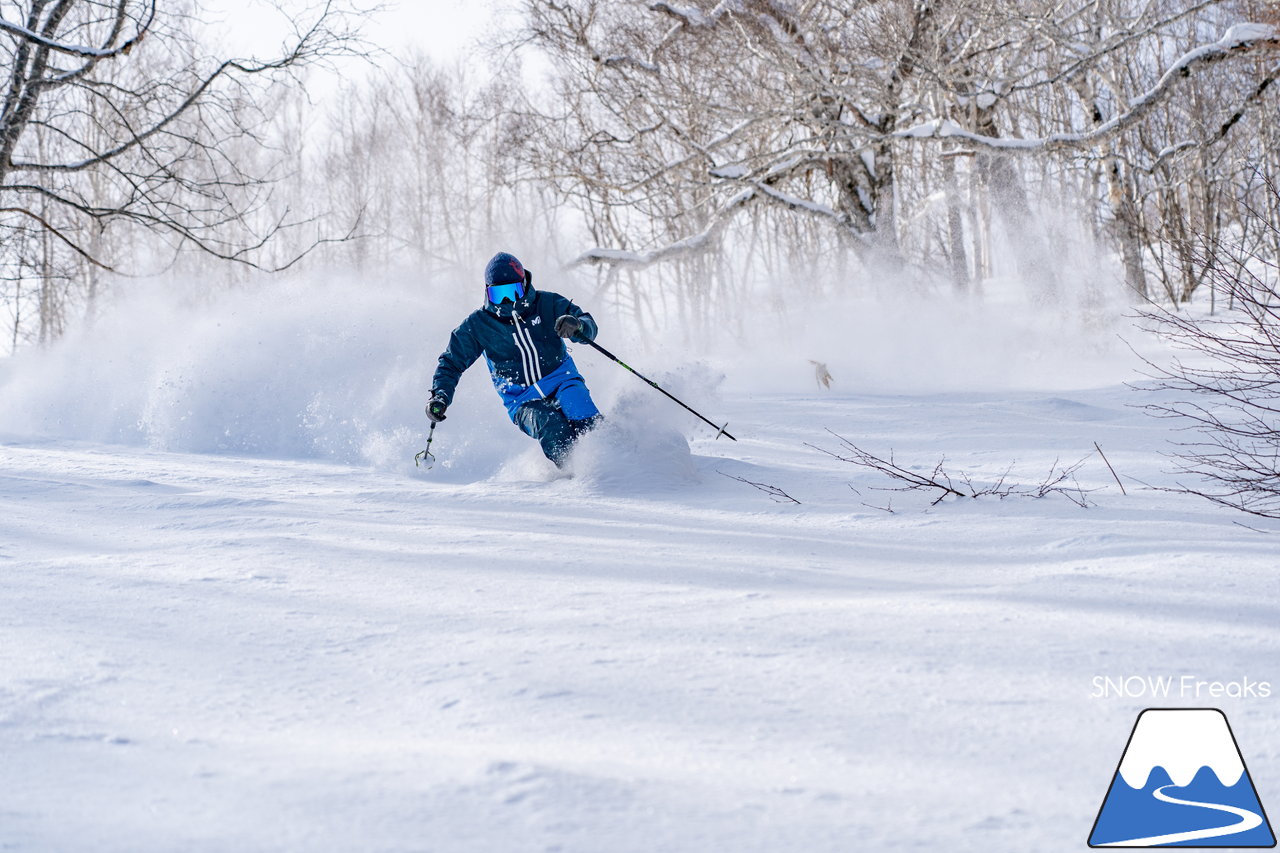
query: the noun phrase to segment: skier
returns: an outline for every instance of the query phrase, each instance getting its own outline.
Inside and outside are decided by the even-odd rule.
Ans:
[[[506,407],[511,420],[528,435],[538,440],[546,457],[562,468],[576,440],[599,423],[602,417],[565,346],[564,338],[582,344],[594,339],[598,329],[592,317],[562,295],[534,290],[531,275],[513,255],[503,252],[492,257],[485,270],[485,300],[483,306],[470,314],[453,332],[434,373],[427,415],[434,424],[444,420],[461,374],[484,354],[493,382]]]

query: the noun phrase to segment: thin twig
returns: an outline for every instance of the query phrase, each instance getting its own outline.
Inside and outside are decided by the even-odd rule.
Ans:
[[[773,501],[781,503],[789,502],[799,505],[802,503],[790,495],[779,487],[768,484],[752,481],[745,478],[723,472],[724,471],[716,471],[722,475],[753,487],[768,494]]]
[[[1245,524],[1239,521],[1233,521],[1232,523],[1254,532],[1260,533],[1266,535],[1274,535],[1277,531],[1268,531]]]
[[[828,428],[829,433],[841,442],[844,451],[838,452],[810,444],[806,445],[839,460],[875,471],[902,485],[894,487],[872,486],[877,491],[938,491],[929,506],[936,506],[949,496],[972,498],[993,496],[1002,500],[1009,497],[1043,498],[1053,494],[1061,495],[1083,509],[1090,507],[1089,491],[1081,487],[1075,476],[1088,457],[1068,466],[1062,466],[1056,458],[1046,476],[1037,486],[1026,486],[1007,482],[1012,466],[1002,471],[994,483],[986,486],[975,483],[971,474],[963,472],[954,474],[945,468],[946,459],[942,457],[927,476],[897,463],[891,451],[886,459],[864,450]]]
[[[1123,494],[1127,496],[1127,492],[1115,470],[1096,441],[1095,441],[1093,445],[1113,475]]]

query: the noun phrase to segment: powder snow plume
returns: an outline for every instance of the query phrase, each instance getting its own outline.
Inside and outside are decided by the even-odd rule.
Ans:
[[[274,281],[194,299],[156,285],[118,299],[100,318],[46,348],[28,350],[0,365],[0,433],[143,446],[164,450],[318,459],[404,469],[425,441],[427,422],[422,412],[438,356],[453,329],[480,300],[474,282],[405,280],[371,286],[353,275],[322,281]],[[958,391],[1029,387],[1088,387],[1128,379],[1132,359],[1112,327],[1089,330],[1064,307],[1031,306],[988,294],[987,300],[914,295],[811,298],[727,318],[693,341],[673,327],[655,333],[617,316],[582,274],[545,276],[544,286],[570,297],[600,320],[602,344],[713,418],[722,395],[827,392],[816,387],[812,361],[826,363],[835,378],[831,393]],[[544,462],[507,419],[481,362],[466,372],[433,448],[439,461],[431,476],[448,482],[515,476]],[[616,477],[601,468],[608,460],[650,455],[635,449],[665,429],[689,438],[703,427],[643,383],[586,346],[570,347],[600,406],[612,420],[644,421],[625,436],[613,428],[583,445],[580,473],[605,491]],[[686,462],[678,455],[669,459],[671,482],[683,480]]]
[[[157,287],[121,299],[98,320],[47,348],[27,351],[12,359],[0,379],[0,432],[144,446],[167,450],[313,458],[381,464],[397,460],[426,432],[422,410],[439,350],[466,307],[456,298],[434,298],[423,284],[390,285],[376,290],[335,282],[321,284],[293,282],[225,292],[196,302]],[[459,407],[460,421],[468,420],[466,407]],[[450,294],[459,288],[439,288]]]

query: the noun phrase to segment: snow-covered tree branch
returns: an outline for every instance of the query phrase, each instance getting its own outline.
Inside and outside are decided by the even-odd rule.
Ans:
[[[970,131],[951,119],[931,119],[895,133],[896,138],[916,140],[937,139],[955,139],[1007,153],[1034,154],[1056,149],[1096,147],[1140,122],[1174,95],[1179,84],[1203,67],[1255,51],[1280,47],[1280,30],[1271,25],[1251,23],[1232,26],[1218,41],[1187,52],[1170,66],[1151,89],[1130,100],[1125,111],[1089,130],[1072,133],[1058,133],[1040,137],[993,137]],[[1273,72],[1264,80],[1263,89],[1275,78]]]
[[[1122,250],[1128,286],[1137,299],[1147,299],[1151,223],[1167,220],[1146,215],[1147,200],[1163,210],[1173,203],[1166,188],[1199,185],[1169,179],[1207,150],[1236,146],[1238,164],[1254,144],[1232,130],[1253,120],[1270,127],[1279,36],[1274,8],[1216,0],[1174,4],[1114,0],[1072,4],[1035,0],[1023,3],[894,0],[858,5],[817,0],[797,6],[760,0],[681,3],[527,0],[528,40],[550,56],[557,69],[556,99],[539,124],[551,130],[531,143],[531,161],[570,201],[610,224],[579,261],[632,270],[717,252],[730,235],[751,230],[763,218],[804,222],[797,226],[873,264],[909,265],[960,286],[989,274],[993,230],[1014,246],[1019,276],[1046,298],[1056,293],[1054,251],[1036,220],[1037,195],[1080,180],[1099,187],[1095,197],[1078,199],[1078,213]]]

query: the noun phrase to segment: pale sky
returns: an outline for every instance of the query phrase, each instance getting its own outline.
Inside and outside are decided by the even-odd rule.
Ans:
[[[415,46],[439,60],[449,61],[463,57],[472,49],[477,38],[485,33],[499,18],[499,9],[511,9],[511,0],[385,0],[386,9],[370,16],[363,27],[365,37],[394,54]],[[287,20],[266,0],[205,0],[200,5],[201,17],[208,21],[210,31],[234,53],[268,55],[276,51],[288,31]],[[313,4],[305,0],[286,0],[285,8],[300,9]]]
[[[443,60],[458,58],[466,54],[477,38],[497,20],[499,3],[494,0],[399,0],[395,6],[377,15],[370,23],[368,36],[390,50],[414,46],[420,47],[429,54]]]

